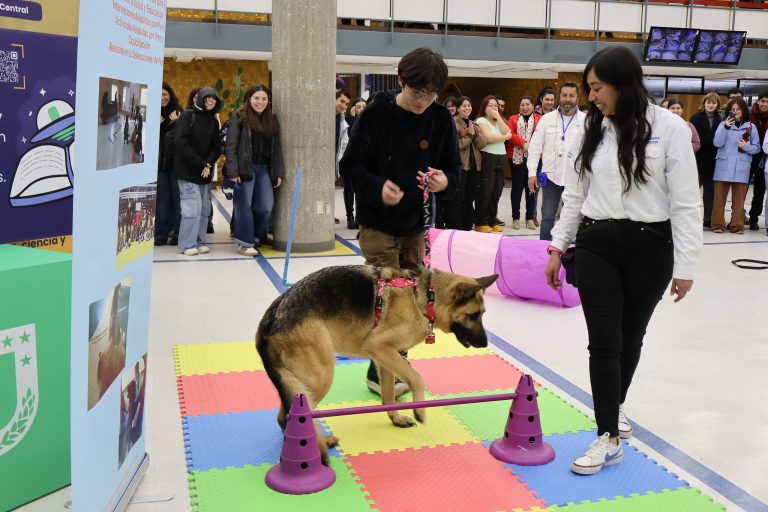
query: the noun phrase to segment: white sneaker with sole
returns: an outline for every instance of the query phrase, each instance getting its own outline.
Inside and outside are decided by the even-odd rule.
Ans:
[[[620,440],[618,445],[613,444],[610,438],[610,434],[606,432],[592,443],[585,453],[573,461],[570,468],[572,472],[583,475],[592,475],[597,473],[605,466],[617,464],[623,461],[623,451]]]
[[[238,254],[249,257],[254,257],[258,255],[258,251],[254,248],[252,247],[248,247],[240,246],[238,249]]]
[[[625,415],[624,408],[624,404],[620,404],[619,407],[618,423],[619,437],[622,439],[628,439],[632,437],[633,433],[633,429],[631,425],[628,421]]]
[[[199,254],[206,254],[210,252],[210,248],[204,245],[202,245],[198,247],[198,250]]]
[[[409,386],[398,378],[396,376],[395,381],[395,398],[399,397],[409,392],[410,390]],[[366,383],[368,388],[373,392],[377,394],[381,395],[381,388],[379,383],[371,379],[367,379]]]
[[[190,248],[183,251],[182,252],[183,255],[188,256],[196,256],[200,253],[199,252],[197,248]]]

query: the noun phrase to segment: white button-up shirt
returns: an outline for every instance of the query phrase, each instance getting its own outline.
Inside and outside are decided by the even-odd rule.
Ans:
[[[659,222],[671,219],[674,250],[673,278],[692,279],[696,262],[702,247],[702,220],[696,162],[690,141],[690,129],[684,120],[664,109],[650,104],[646,116],[651,126],[651,137],[646,149],[647,182],[638,186],[634,182],[629,192],[624,192],[624,185],[619,167],[617,135],[612,121],[607,118],[603,120],[603,137],[592,158],[592,172],[584,172],[582,176],[576,173],[575,162],[582,145],[585,128],[581,126],[568,153],[564,182],[565,188],[562,198],[564,203],[559,220],[552,231],[552,246],[564,251],[575,238],[582,216],[598,220],[605,219],[628,219],[641,222]]]
[[[542,116],[532,137],[529,144],[527,164],[529,177],[536,177],[539,156],[542,160],[542,169],[547,175],[548,180],[558,185],[563,185],[567,162],[567,152],[577,137],[576,133],[583,133],[583,126],[586,115],[577,109],[575,114],[569,117],[561,115],[561,111],[557,109]]]

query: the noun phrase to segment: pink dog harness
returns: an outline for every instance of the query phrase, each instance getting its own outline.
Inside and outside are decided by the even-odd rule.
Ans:
[[[414,289],[414,293],[418,293],[419,278],[410,279],[401,277],[392,279],[377,279],[377,290],[374,309],[375,317],[374,327],[379,324],[382,314],[385,292],[387,287],[405,288],[410,287]],[[430,283],[427,292],[427,318],[429,322],[429,331],[425,339],[425,343],[430,344],[435,342],[434,326],[435,318],[435,299],[434,288],[430,280]]]

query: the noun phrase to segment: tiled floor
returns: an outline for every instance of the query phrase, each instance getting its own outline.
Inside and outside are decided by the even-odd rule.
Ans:
[[[704,233],[705,245],[691,294],[677,305],[667,296],[659,306],[646,335],[644,353],[627,402],[627,412],[636,429],[635,444],[665,466],[715,498],[730,511],[768,511],[768,409],[765,390],[768,386],[768,334],[764,325],[768,306],[768,272],[738,269],[729,262],[736,257],[768,260],[768,239],[764,229],[740,235]],[[129,512],[185,511],[190,509],[172,349],[175,344],[251,340],[264,310],[279,293],[256,260],[238,257],[229,242],[227,224],[217,209],[210,254],[193,258],[183,257],[170,247],[161,247],[154,253],[152,311],[149,346],[146,445],[151,465],[133,500],[150,502],[131,504]],[[590,412],[586,329],[580,307],[566,309],[488,295],[484,326],[497,337],[496,351],[584,411]],[[362,264],[361,256],[292,258],[288,280],[294,281],[310,272],[329,265]],[[24,508],[24,512],[64,510],[65,491]],[[500,206],[502,218],[511,226],[509,189],[505,189]],[[278,276],[283,274],[283,260],[270,259],[266,261]],[[354,233],[340,225],[336,234],[354,244]],[[341,191],[336,191],[336,217],[344,218]],[[536,236],[536,232],[506,228],[505,235]],[[217,193],[218,199],[228,210],[232,205]]]

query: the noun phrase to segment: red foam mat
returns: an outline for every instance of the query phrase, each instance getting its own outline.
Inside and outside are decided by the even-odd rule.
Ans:
[[[534,507],[543,507],[543,500],[538,498],[479,443],[470,443],[462,445],[442,446],[391,452],[347,456],[351,468],[356,474],[378,510],[417,511],[458,511],[489,512],[516,509],[528,510]]]
[[[437,395],[485,391],[515,388],[522,374],[519,370],[496,355],[480,355],[464,357],[411,360],[412,365],[421,375],[427,389],[432,393]]]
[[[265,372],[259,371],[224,373],[182,376],[177,378],[182,416],[194,416],[204,414],[220,414],[250,410],[271,409],[279,407],[280,403],[277,393]]]

